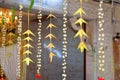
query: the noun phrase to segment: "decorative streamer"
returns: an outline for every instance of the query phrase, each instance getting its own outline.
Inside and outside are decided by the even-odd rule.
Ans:
[[[18,48],[17,53],[17,64],[16,75],[17,79],[20,79],[21,75],[20,76],[21,68],[21,56],[20,58],[21,54],[21,50],[22,36],[22,11],[23,7],[21,3],[19,6],[19,13],[18,22],[18,26],[17,30],[18,28],[18,32],[17,45],[18,43],[17,50]]]
[[[41,32],[42,22],[41,18],[42,20],[42,0],[39,0],[40,4],[40,8],[38,14],[38,36],[37,49],[37,57],[36,55],[37,59],[37,71],[36,78],[42,78],[41,73],[40,75],[41,65],[41,55],[42,51],[41,44]]]
[[[2,74],[0,74],[3,79],[4,71],[4,67],[5,63],[4,65],[5,61],[5,55],[6,51],[5,51],[6,37],[6,29],[7,31],[6,26],[6,15],[2,13],[1,12],[2,18],[2,27],[1,25],[2,29],[1,31],[2,33],[2,45],[1,58],[1,72],[0,73]]]
[[[64,10],[63,18],[63,45],[62,58],[63,58],[62,69],[63,70],[62,73],[62,78],[63,76],[62,80],[66,80],[67,76],[66,72],[67,66],[66,60],[67,56],[67,25],[66,27],[67,21],[67,17],[66,19],[67,15],[67,12],[68,14],[67,9],[67,4],[68,6],[67,1],[68,0],[65,0],[63,4],[63,12]]]
[[[30,51],[30,48],[34,48],[33,47],[30,43],[30,41],[34,41],[33,40],[30,36],[30,35],[35,36],[31,30],[30,29],[30,24],[29,26],[30,22],[30,18],[29,20],[30,15],[29,17],[30,11],[32,8],[34,4],[34,0],[31,0],[30,7],[29,5],[28,12],[28,30],[23,33],[23,35],[27,35],[28,36],[24,39],[22,40],[26,40],[27,43],[26,44],[24,47],[26,48],[26,51],[23,53],[26,54],[27,57],[22,61],[25,62],[27,66],[29,66],[30,62],[34,62],[30,59],[29,55],[33,53]]]
[[[84,35],[85,37],[89,37],[88,36],[83,29],[82,25],[83,27],[83,24],[87,24],[87,23],[83,18],[83,14],[86,15],[86,14],[82,7],[82,0],[80,0],[80,7],[74,14],[74,15],[78,15],[79,13],[80,17],[75,23],[75,24],[79,24],[80,25],[80,29],[78,31],[75,35],[74,38],[79,37],[80,37],[80,42],[78,46],[78,50],[79,48],[81,52],[83,52],[85,48],[87,51],[88,49],[83,40]]]
[[[10,15],[9,19],[10,23],[10,27],[9,32],[7,36],[7,37],[11,38],[8,40],[9,49],[8,47],[9,51],[8,53],[8,57],[9,59],[12,55],[11,50],[12,50],[12,46],[14,43],[12,39],[14,39],[12,38],[16,36],[17,35],[13,32],[13,28],[15,28],[17,21],[17,15],[15,18],[15,9],[13,8],[12,8],[10,13],[9,11],[9,17]]]
[[[55,49],[55,47],[52,42],[52,39],[55,38],[56,40],[56,38],[52,33],[52,28],[57,28],[52,22],[52,18],[57,18],[53,15],[52,10],[52,5],[51,0],[50,1],[50,13],[47,18],[50,18],[50,22],[46,29],[50,28],[48,29],[50,29],[50,33],[44,38],[49,38],[50,40],[50,42],[47,46],[48,49],[49,47],[50,51],[49,55],[50,61],[50,63],[52,63],[53,57],[56,56],[53,52],[54,51],[52,51],[54,47]]]
[[[98,79],[99,80],[106,80],[104,78],[105,64],[105,59],[104,48],[104,44],[103,46],[104,42],[104,26],[103,28],[104,18],[103,20],[104,16],[103,9],[102,4],[103,6],[103,0],[100,0],[100,2],[98,12],[99,10],[98,15],[99,23],[98,21],[99,25],[98,32],[99,32],[98,45],[99,45],[98,52],[98,67],[100,76],[99,74]]]

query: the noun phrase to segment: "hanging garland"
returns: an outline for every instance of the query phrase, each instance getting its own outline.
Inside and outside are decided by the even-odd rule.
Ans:
[[[67,4],[68,6],[67,1],[68,0],[65,0],[63,4],[63,12],[64,10],[63,19],[63,45],[62,58],[63,58],[62,69],[63,70],[62,73],[62,78],[63,76],[62,80],[66,80],[67,76],[66,72],[67,66],[66,60],[67,56],[67,24],[66,26],[67,22],[67,17],[66,19],[67,15],[67,12],[68,14],[67,9]]]
[[[1,57],[1,69],[0,73],[2,74],[0,74],[3,79],[4,71],[4,67],[5,63],[4,65],[5,61],[5,52],[7,51],[5,51],[6,37],[6,29],[7,31],[6,26],[6,15],[2,13],[1,12],[2,18],[2,27],[1,25],[2,29],[1,31],[2,33],[2,44]]]
[[[11,50],[12,50],[12,46],[14,43],[12,39],[14,39],[12,38],[16,36],[16,35],[13,31],[13,27],[14,29],[17,23],[17,15],[15,18],[15,9],[13,8],[12,7],[11,12],[9,12],[10,19],[9,17],[10,25],[10,27],[9,32],[7,36],[8,37],[10,38],[8,41],[9,48],[8,49],[9,53],[8,51],[8,57],[9,59],[12,55]]]
[[[37,57],[36,55],[37,59],[37,71],[36,78],[42,78],[41,73],[40,75],[41,65],[41,55],[42,51],[41,46],[41,32],[42,22],[41,18],[42,20],[42,0],[39,0],[40,4],[40,8],[38,14],[38,36],[37,49]]]
[[[18,32],[17,45],[18,43],[17,47],[18,51],[17,49],[17,66],[16,75],[17,79],[20,79],[20,75],[21,67],[21,63],[20,59],[21,61],[20,57],[21,53],[20,55],[21,51],[21,47],[22,37],[22,11],[23,7],[21,3],[19,6],[19,11],[18,22],[18,26],[17,30],[18,28]]]
[[[30,36],[30,35],[35,36],[31,30],[30,29],[30,24],[29,26],[30,21],[29,16],[30,18],[29,13],[30,15],[30,10],[31,10],[34,4],[34,0],[31,0],[30,7],[29,5],[28,12],[28,30],[23,33],[23,35],[27,35],[27,37],[23,40],[26,40],[27,43],[26,44],[24,47],[26,48],[26,51],[23,53],[26,54],[26,58],[22,61],[25,62],[27,66],[29,66],[30,62],[34,62],[30,59],[29,55],[33,53],[30,51],[30,48],[34,48],[33,47],[30,43],[30,41],[34,41],[33,40]]]
[[[104,48],[104,44],[103,46],[104,42],[104,28],[103,25],[104,21],[103,17],[104,19],[103,6],[102,8],[103,4],[103,0],[100,0],[100,2],[98,12],[99,10],[98,15],[99,23],[98,21],[99,24],[98,33],[99,31],[98,35],[99,33],[98,44],[99,45],[98,52],[98,64],[99,74],[101,75],[98,76],[98,80],[106,80],[104,78],[105,64],[105,59]]]
[[[52,9],[51,5],[52,7],[51,3],[52,5],[51,0],[50,1],[50,13],[47,18],[51,19],[50,20],[50,22],[46,29],[50,28],[48,29],[50,29],[50,33],[44,38],[49,38],[50,42],[47,46],[48,49],[49,47],[50,51],[49,55],[50,61],[51,64],[53,60],[54,55],[55,56],[56,56],[53,52],[53,48],[55,48],[54,44],[52,43],[52,39],[55,38],[56,40],[56,38],[52,33],[52,28],[57,28],[52,22],[52,18],[57,18],[53,15],[52,10]]]
[[[86,14],[82,7],[82,0],[80,0],[80,7],[74,14],[74,15],[78,15],[79,13],[80,17],[75,23],[75,24],[79,24],[80,25],[80,29],[78,31],[75,35],[74,38],[79,37],[80,38],[80,42],[78,46],[78,50],[79,48],[81,52],[83,52],[85,48],[87,51],[88,49],[83,40],[84,35],[85,37],[89,37],[88,36],[83,29],[83,24],[87,24],[87,23],[83,18],[83,14],[86,15]]]

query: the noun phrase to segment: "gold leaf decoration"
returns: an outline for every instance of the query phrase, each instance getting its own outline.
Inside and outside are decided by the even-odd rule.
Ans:
[[[53,57],[56,56],[53,52],[50,52],[49,56],[50,60],[50,63],[52,63]]]
[[[50,13],[47,18],[53,18],[51,17],[56,18],[56,16],[55,16],[51,13]]]
[[[47,27],[46,29],[51,28],[57,28],[54,24],[50,23]]]
[[[34,62],[28,57],[24,59],[23,62],[25,62],[28,67],[30,63],[30,62]]]
[[[49,34],[44,38],[51,38],[49,39],[56,38],[53,34],[52,34],[51,33]]]
[[[79,23],[81,27],[83,23],[87,23],[86,24],[88,23],[82,18],[79,19],[74,23],[77,24]]]
[[[88,36],[84,31],[83,29],[80,29],[75,35],[74,37],[76,38],[76,37],[80,36],[81,39],[83,36],[88,37]]]
[[[24,39],[22,40],[27,40],[29,43],[29,41],[33,41],[33,39],[29,37],[27,37]]]
[[[28,55],[33,53],[29,50],[28,50],[23,53]]]
[[[23,47],[32,48],[34,47],[29,43],[27,44]]]
[[[25,35],[28,34],[26,35],[31,35],[35,36],[35,34],[33,34],[33,32],[29,29],[22,34]]]
[[[81,8],[80,8],[73,14],[75,15],[80,14],[81,17],[83,13],[85,15],[86,15],[85,11]]]
[[[78,44],[78,50],[79,48],[81,52],[83,52],[85,48],[88,52],[88,49],[84,43],[85,42],[80,42],[79,46]]]
[[[56,47],[51,43],[50,42],[47,46],[47,48],[51,48],[49,49],[54,48]]]

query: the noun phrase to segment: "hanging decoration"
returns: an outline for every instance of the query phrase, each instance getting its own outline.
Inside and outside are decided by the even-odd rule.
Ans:
[[[41,18],[42,20],[42,0],[39,0],[40,6],[38,14],[38,36],[37,49],[37,57],[36,55],[37,59],[37,71],[36,78],[42,78],[41,73],[40,75],[41,65],[41,55],[42,51],[41,44],[41,32],[42,22]]]
[[[99,31],[98,36],[99,34],[98,41],[98,47],[99,45],[98,52],[98,66],[100,76],[99,74],[98,79],[99,80],[106,80],[104,78],[105,64],[105,59],[104,48],[104,44],[103,46],[104,42],[104,26],[103,28],[104,18],[103,20],[104,16],[103,7],[102,8],[103,4],[103,0],[100,0],[100,2],[98,12],[99,10],[98,15],[99,23],[98,21],[99,24],[98,33]]]
[[[9,11],[9,17],[10,15],[9,19],[10,23],[10,29],[8,30],[9,32],[7,35],[8,38],[9,36],[8,44],[9,48],[8,49],[9,53],[8,51],[8,57],[9,59],[12,55],[11,51],[12,49],[12,45],[14,44],[13,39],[16,35],[14,30],[17,25],[17,16],[15,16],[15,9],[13,8],[12,8],[10,13]]]
[[[16,75],[17,79],[20,79],[21,75],[20,76],[21,69],[20,65],[21,67],[21,60],[20,62],[21,58],[20,56],[21,54],[21,50],[22,36],[22,11],[23,7],[21,3],[19,6],[19,12],[18,21],[18,25],[17,30],[18,28],[18,32],[17,45],[18,43],[17,50],[17,66]]]
[[[74,38],[79,37],[80,37],[80,42],[78,46],[78,50],[79,48],[82,53],[84,50],[85,49],[88,51],[87,45],[86,47],[84,40],[83,39],[84,35],[85,37],[89,37],[88,36],[83,29],[83,24],[87,24],[87,23],[83,18],[83,14],[86,15],[86,14],[82,7],[82,2],[84,1],[80,0],[80,7],[74,14],[74,15],[78,15],[79,13],[80,17],[75,23],[75,24],[79,24],[80,25],[80,29],[78,31],[75,35]]]
[[[7,51],[5,51],[6,37],[6,15],[1,12],[0,11],[0,16],[2,16],[1,23],[3,25],[1,25],[2,39],[2,44],[1,57],[1,72],[0,73],[2,74],[0,74],[3,79],[4,72],[4,68],[5,58],[5,52]]]
[[[47,46],[48,49],[49,47],[50,51],[49,55],[50,61],[50,63],[52,63],[54,55],[55,56],[56,56],[53,52],[53,48],[55,48],[54,44],[52,43],[52,39],[55,38],[56,40],[56,38],[52,33],[52,28],[57,28],[52,22],[52,18],[56,18],[57,17],[53,15],[52,10],[52,5],[51,0],[50,1],[51,5],[50,3],[50,13],[47,18],[51,19],[50,20],[50,22],[46,29],[50,28],[48,29],[50,29],[50,33],[44,38],[49,38],[50,40],[50,42]]]
[[[66,60],[67,56],[67,24],[66,26],[67,22],[67,12],[68,14],[67,9],[68,3],[67,5],[67,0],[64,0],[63,7],[64,14],[63,15],[63,45],[62,58],[63,58],[62,69],[63,70],[62,73],[62,80],[66,80],[67,76],[66,72],[67,66]]]
[[[30,29],[30,24],[29,26],[30,21],[29,17],[31,17],[29,15],[32,8],[34,4],[34,0],[31,0],[30,7],[29,5],[28,12],[28,30],[23,33],[23,35],[27,35],[28,36],[24,39],[22,40],[26,40],[27,43],[26,44],[24,47],[26,48],[26,51],[23,53],[26,54],[26,58],[22,61],[25,62],[28,67],[31,61],[32,62],[33,62],[29,56],[29,55],[33,53],[30,51],[30,48],[34,48],[33,47],[30,43],[30,41],[34,41],[33,40],[30,36],[30,35],[35,36],[31,30]]]

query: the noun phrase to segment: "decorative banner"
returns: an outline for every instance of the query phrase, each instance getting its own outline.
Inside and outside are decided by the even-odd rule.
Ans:
[[[21,72],[20,74],[21,70],[21,56],[20,58],[21,54],[21,50],[22,36],[22,11],[23,7],[21,3],[19,6],[19,13],[18,22],[18,26],[17,30],[18,28],[18,32],[17,45],[18,43],[17,50],[18,48],[17,52],[18,50],[17,55],[17,66],[16,75],[17,79],[20,79],[21,75],[20,76]]]
[[[42,20],[42,0],[39,0],[40,6],[38,14],[38,36],[37,49],[37,57],[36,55],[37,59],[37,71],[36,78],[42,78],[41,73],[40,75],[41,65],[41,56],[42,52],[41,43],[41,32],[42,22],[41,18]]]
[[[33,47],[30,43],[30,41],[34,41],[33,40],[30,36],[30,35],[35,36],[31,30],[30,29],[30,24],[29,26],[30,21],[29,17],[30,11],[32,8],[34,4],[34,0],[31,0],[30,7],[29,5],[28,12],[28,30],[23,33],[23,35],[27,35],[27,37],[23,40],[26,40],[27,43],[26,44],[24,47],[26,48],[26,51],[23,53],[26,54],[27,57],[22,61],[25,62],[28,67],[30,63],[33,62],[29,56],[29,55],[33,53],[30,51],[30,48],[34,48]]]
[[[55,38],[56,40],[56,38],[52,33],[52,28],[57,28],[52,22],[52,18],[57,18],[53,15],[52,10],[52,5],[50,5],[50,13],[47,18],[51,19],[50,20],[50,22],[46,29],[50,29],[50,33],[44,38],[49,38],[50,40],[50,42],[46,47],[50,49],[49,57],[50,59],[50,63],[52,63],[54,55],[55,56],[57,56],[53,53],[52,49],[55,48],[54,44],[52,43],[52,39]],[[51,0],[49,1],[51,2]],[[51,3],[51,4],[52,4],[53,3]]]
[[[67,9],[68,3],[67,5],[67,0],[65,0],[63,4],[63,12],[64,10],[63,19],[63,45],[62,58],[63,58],[62,69],[63,70],[62,73],[62,80],[66,80],[67,76],[66,72],[67,66],[66,57],[67,59],[67,24],[66,26],[67,22],[67,13],[68,13]]]
[[[98,47],[99,45],[98,52],[98,65],[99,73],[98,80],[106,80],[104,78],[105,64],[105,60],[104,47],[104,29],[103,25],[104,21],[104,14],[102,6],[103,4],[103,0],[100,0],[99,9],[98,8],[99,13],[98,11],[98,16],[99,22],[98,20],[99,25],[98,32],[99,32],[98,36],[99,34],[98,41]]]
[[[75,24],[79,24],[80,25],[80,29],[78,31],[75,35],[74,38],[79,37],[81,42],[79,43],[78,48],[78,50],[79,48],[81,52],[83,52],[85,48],[88,52],[88,49],[84,42],[83,37],[88,37],[88,36],[83,29],[83,24],[87,24],[87,23],[83,18],[83,14],[86,15],[86,14],[82,7],[82,0],[80,0],[80,7],[74,14],[74,15],[78,15],[79,13],[80,17],[75,23]]]

